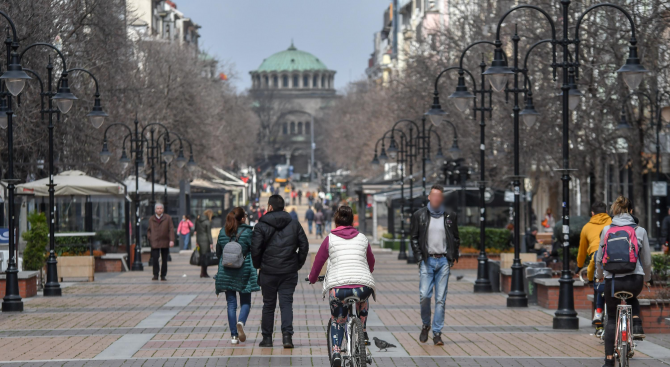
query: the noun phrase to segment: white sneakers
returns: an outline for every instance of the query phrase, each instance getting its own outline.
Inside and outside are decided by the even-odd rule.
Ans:
[[[233,345],[239,344],[239,340],[238,336],[233,336],[231,340],[231,344],[235,344]]]
[[[594,311],[594,315],[592,323],[593,324],[602,322],[603,313],[601,311],[600,313],[596,311],[595,313]]]
[[[244,325],[242,322],[238,322],[236,325],[239,337],[239,341],[244,342],[246,341],[246,336],[244,330]]]

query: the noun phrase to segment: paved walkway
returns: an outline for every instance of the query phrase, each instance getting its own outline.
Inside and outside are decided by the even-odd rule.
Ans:
[[[166,283],[151,281],[151,271],[96,275],[94,283],[76,283],[64,289],[62,298],[44,298],[40,296],[25,301],[25,312],[18,314],[0,313],[0,365],[19,366],[205,366],[327,366],[324,322],[330,315],[319,286],[300,282],[296,291],[294,308],[295,350],[285,350],[279,346],[281,335],[275,334],[275,348],[258,348],[262,299],[259,293],[254,293],[252,309],[247,328],[248,342],[235,346],[230,343],[225,299],[214,294],[213,279],[199,279],[199,268],[188,265],[188,255],[173,254]],[[418,276],[416,266],[395,260],[397,255],[377,249],[376,254],[378,260],[375,273],[378,289],[377,301],[372,303],[368,327],[369,333],[399,346],[387,352],[378,352],[374,345],[370,349],[376,366],[602,366],[603,345],[591,334],[590,325],[576,332],[553,332],[551,313],[538,308],[507,309],[503,294],[476,295],[472,294],[471,272],[458,282],[452,274],[447,301],[446,326],[444,333],[445,345],[441,347],[419,343]],[[670,340],[662,336],[640,344],[631,366],[660,366],[670,362]],[[299,276],[305,278],[309,263]]]

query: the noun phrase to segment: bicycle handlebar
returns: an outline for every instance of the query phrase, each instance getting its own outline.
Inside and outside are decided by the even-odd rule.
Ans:
[[[319,276],[317,281],[319,282],[323,282],[325,278],[325,276]],[[309,282],[309,278],[305,278],[305,281]]]

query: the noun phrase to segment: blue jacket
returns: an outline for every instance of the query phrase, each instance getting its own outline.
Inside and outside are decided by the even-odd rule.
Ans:
[[[306,220],[311,221],[313,221],[315,216],[315,214],[314,212],[311,208],[307,210],[305,216]]]

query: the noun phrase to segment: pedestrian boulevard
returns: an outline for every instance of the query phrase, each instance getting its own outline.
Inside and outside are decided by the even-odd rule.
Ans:
[[[259,293],[253,293],[251,313],[246,327],[248,341],[235,346],[231,344],[224,296],[216,298],[212,279],[198,278],[200,269],[188,264],[189,254],[173,254],[166,282],[152,281],[150,271],[96,275],[96,282],[64,283],[63,296],[59,298],[44,298],[40,296],[25,300],[25,313],[0,314],[0,365],[7,366],[321,366],[328,366],[324,324],[329,316],[328,302],[322,299],[320,286],[300,282],[296,291],[294,306],[295,350],[280,347],[281,333],[274,333],[275,348],[259,348],[262,299]],[[374,366],[602,366],[603,346],[592,334],[589,326],[578,331],[560,332],[552,331],[552,312],[534,307],[526,309],[508,309],[503,293],[476,295],[472,293],[473,272],[454,272],[465,276],[459,282],[452,273],[447,300],[443,347],[419,343],[420,319],[418,303],[418,274],[416,266],[396,260],[397,254],[375,248],[377,263],[374,274],[378,288],[377,301],[371,303],[368,331],[370,335],[397,345],[386,353],[370,345]],[[667,358],[652,358],[638,350],[631,366],[660,366],[670,362],[670,341],[649,335],[654,355]],[[302,281],[309,269],[309,262],[299,274]],[[277,309],[275,326],[279,329],[279,314]]]

